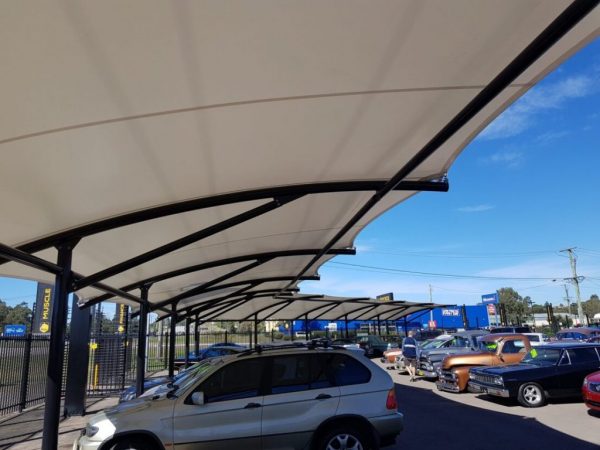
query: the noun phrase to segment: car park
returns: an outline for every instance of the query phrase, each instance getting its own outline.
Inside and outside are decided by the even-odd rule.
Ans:
[[[437,389],[450,392],[463,392],[467,389],[469,382],[469,369],[478,366],[492,366],[519,363],[531,349],[527,336],[520,334],[490,334],[481,338],[479,345],[479,351],[475,352],[451,355],[445,357],[442,363],[440,375],[436,385]]]
[[[417,375],[427,378],[434,379],[438,377],[442,362],[445,357],[452,354],[461,354],[478,351],[479,347],[479,339],[488,334],[486,331],[478,330],[469,330],[455,333],[454,333],[437,348],[422,348],[419,353],[418,362]]]
[[[158,395],[142,397],[92,416],[73,448],[79,450],[135,449],[186,448],[287,448],[292,449],[375,448],[392,443],[403,428],[403,415],[398,412],[394,384],[389,374],[359,352],[338,348],[302,347],[290,345],[268,349],[259,348],[234,355],[210,359],[196,375]]]
[[[485,393],[494,396],[517,399],[522,406],[529,407],[539,407],[545,405],[548,398],[580,396],[583,382],[585,377],[597,370],[600,365],[600,345],[595,344],[566,342],[549,344],[531,349],[520,364],[497,367],[485,367],[471,369],[469,385],[474,391]]]
[[[584,402],[588,408],[596,411],[600,411],[600,370],[599,372],[595,372],[585,377],[582,388],[582,395]]]

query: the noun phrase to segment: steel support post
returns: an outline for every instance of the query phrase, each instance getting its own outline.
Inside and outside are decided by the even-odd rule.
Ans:
[[[308,320],[308,316],[307,314],[305,315],[304,326],[305,337],[308,341],[309,337],[309,333]]]
[[[377,325],[378,335],[381,336],[381,322],[379,316],[377,318]]]
[[[190,342],[190,332],[192,321],[190,316],[188,316],[185,320],[185,354],[184,367],[187,368],[189,364]]]
[[[137,355],[136,366],[136,397],[142,395],[144,391],[144,384],[146,368],[146,352],[147,330],[147,320],[149,311],[148,296],[150,286],[146,285],[140,289],[141,293],[141,298],[143,302],[140,306]]]
[[[194,348],[196,357],[199,357],[200,352],[199,349],[199,342],[200,338],[199,334],[200,330],[200,324],[199,313],[196,313],[194,323],[195,323],[194,330]]]
[[[71,269],[72,261],[72,253],[77,241],[71,241],[57,245],[58,255],[57,264],[63,271],[56,275],[54,303],[52,312],[51,331],[47,371],[46,393],[42,442],[41,450],[56,450],[58,443],[58,432],[60,416],[60,410],[65,344],[65,331],[66,327],[68,303],[67,303],[72,275]]]
[[[64,412],[65,416],[81,416],[85,415],[90,346],[89,346],[91,323],[91,311],[89,308],[81,309],[77,306],[78,301],[77,296],[73,296],[70,330],[70,340],[68,358],[66,387]]]
[[[346,315],[344,320],[345,326],[345,338],[347,339],[349,337],[348,326],[348,316]]]
[[[176,309],[176,305],[174,302],[172,305],[172,312],[170,320],[170,330],[169,353],[168,372],[168,376],[172,378],[174,375],[174,368],[176,336],[176,324],[177,318]]]
[[[290,321],[290,339],[292,343],[294,340],[294,328],[293,330],[294,322],[292,321]]]
[[[257,316],[255,313],[254,320],[254,342],[256,348],[258,345],[258,321]]]

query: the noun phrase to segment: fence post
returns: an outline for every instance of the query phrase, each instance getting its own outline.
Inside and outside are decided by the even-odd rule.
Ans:
[[[26,408],[28,386],[28,382],[30,363],[32,334],[28,332],[25,345],[23,367],[21,379],[21,388],[20,395],[19,412]]]
[[[163,357],[164,363],[164,365],[163,363],[165,370],[168,366],[168,351],[169,337],[169,333],[168,330],[165,334],[164,345],[165,343],[164,348],[165,346],[163,353],[164,359]]]
[[[226,345],[228,342],[228,333],[226,329],[225,332],[224,339]]]

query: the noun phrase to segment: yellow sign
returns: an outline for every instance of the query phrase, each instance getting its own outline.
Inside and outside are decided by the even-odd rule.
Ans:
[[[121,333],[122,333],[126,330],[125,329],[123,326],[119,326],[118,328],[118,332]]]
[[[40,332],[45,333],[47,333],[49,330],[49,325],[46,323],[42,323],[40,327]]]
[[[393,297],[393,293],[387,293],[385,294],[379,295],[376,297],[377,301],[382,302],[391,302],[394,300]]]
[[[98,348],[98,344],[94,342],[92,343],[90,343],[90,349],[94,350]]]

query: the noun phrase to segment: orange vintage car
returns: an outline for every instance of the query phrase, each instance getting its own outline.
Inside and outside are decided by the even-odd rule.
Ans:
[[[493,366],[507,364],[515,364],[520,362],[523,358],[531,349],[530,341],[526,335],[510,333],[511,334],[492,334],[482,337],[479,343],[479,347],[480,351],[473,353],[450,355],[443,360],[441,373],[439,379],[436,383],[436,387],[440,390],[452,392],[462,392],[467,389],[469,378],[469,369],[478,366]]]
[[[402,350],[399,348],[392,348],[394,349],[387,350],[383,352],[383,356],[381,358],[381,362],[384,363],[391,364],[395,364],[396,362],[396,358],[401,355],[402,355]]]

